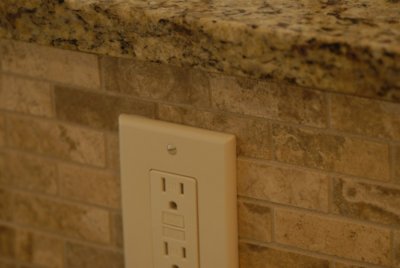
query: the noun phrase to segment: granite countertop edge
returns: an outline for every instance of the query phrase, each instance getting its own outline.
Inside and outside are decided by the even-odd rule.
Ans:
[[[208,71],[253,78],[270,79],[292,83],[301,86],[396,102],[400,102],[400,2],[385,0],[374,0],[382,3],[379,10],[369,5],[372,0],[354,0],[351,5],[344,0],[329,1],[321,0],[288,0],[285,5],[280,5],[277,0],[271,0],[269,7],[261,6],[269,1],[257,0],[238,1],[226,0],[156,0],[152,1],[136,0],[5,0],[0,3],[0,38],[17,40],[85,52],[193,67]],[[375,18],[370,13],[379,12],[384,14]],[[316,12],[305,12],[301,9],[309,8]]]

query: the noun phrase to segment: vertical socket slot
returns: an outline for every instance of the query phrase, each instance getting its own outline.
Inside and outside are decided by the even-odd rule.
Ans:
[[[184,183],[180,183],[180,192],[183,196],[185,190],[184,187]]]
[[[182,256],[185,260],[186,258],[186,249],[184,246],[182,249]]]
[[[162,177],[162,191],[165,192],[166,192],[166,181],[165,177]]]
[[[164,242],[164,252],[167,257],[169,254],[169,247],[168,242]]]

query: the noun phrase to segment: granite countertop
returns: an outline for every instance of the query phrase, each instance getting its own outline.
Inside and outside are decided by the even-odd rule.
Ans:
[[[133,57],[142,60],[162,62],[183,66],[191,66],[232,75],[281,80],[308,87],[400,102],[400,0],[84,0],[1,0],[0,5],[0,37],[32,42],[57,47],[114,56]]]

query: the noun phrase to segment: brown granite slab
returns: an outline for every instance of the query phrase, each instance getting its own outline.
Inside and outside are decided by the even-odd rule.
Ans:
[[[337,0],[333,1],[317,0],[154,0],[89,0],[85,1],[69,0],[5,0],[0,2],[0,37],[25,41],[57,47],[94,53],[135,58],[142,60],[169,63],[175,65],[200,67],[205,70],[258,78],[272,78],[319,89],[400,102],[400,2],[391,0]]]

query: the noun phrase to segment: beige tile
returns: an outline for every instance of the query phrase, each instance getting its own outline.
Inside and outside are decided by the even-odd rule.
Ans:
[[[123,238],[123,230],[122,217],[121,213],[117,212],[112,214],[112,221],[111,219],[112,227],[112,232],[111,230],[112,236],[112,240],[113,244],[119,248],[123,248],[123,243],[124,245]]]
[[[0,115],[0,147],[3,147],[5,144],[5,138],[6,134],[5,133],[5,128],[6,124],[5,115],[4,117],[1,113]]]
[[[321,216],[311,215],[283,210],[276,211],[275,236],[277,242],[286,245],[321,253],[382,265],[391,265],[391,247],[390,230],[370,226],[332,219]]]
[[[78,166],[66,164],[60,164],[58,167],[59,172],[60,188],[61,196],[86,202],[109,207],[116,208],[120,208],[120,181],[119,176],[114,173],[107,171],[94,169]]]
[[[32,190],[49,194],[56,194],[58,189],[57,183],[57,170],[54,162],[41,158],[19,153],[15,153],[7,152],[4,156],[4,167],[2,171],[0,171],[0,184],[7,186],[11,186],[19,188]]]
[[[5,189],[0,188],[0,220],[9,221],[12,219],[13,208],[12,207],[12,193],[9,191]]]
[[[380,223],[400,226],[400,188],[383,186],[368,183],[360,182],[347,178],[335,178],[333,186],[333,208],[334,212],[345,216],[362,220],[366,220]]]
[[[394,234],[394,262],[396,268],[400,267],[400,231],[396,231]]]
[[[106,90],[138,97],[184,104],[190,104],[200,107],[205,107],[210,105],[209,90],[209,74],[194,69],[177,67],[169,65],[132,60],[104,57],[102,60],[102,68]]]
[[[272,239],[272,211],[269,207],[261,205],[257,203],[249,201],[243,200],[238,200],[238,213],[239,235],[242,239],[243,238],[261,241],[266,242],[270,242]]]
[[[4,56],[1,65],[4,71],[66,84],[93,89],[100,89],[100,75],[97,56],[89,54],[58,49],[20,42],[8,41],[3,41],[1,45],[3,46]]]
[[[63,120],[88,126],[108,130],[118,130],[118,118],[120,114],[132,114],[141,115],[149,117],[154,117],[155,111],[155,104],[148,102],[135,100],[124,97],[117,97],[74,89],[61,87],[56,87],[55,92],[55,101],[57,118]]]
[[[105,139],[103,134],[99,132],[59,123],[14,116],[9,118],[9,131],[8,136],[9,142],[12,147],[39,153],[49,156],[73,161],[85,164],[105,167]]]
[[[68,243],[66,246],[66,264],[65,268],[120,268],[124,267],[123,255],[118,252],[100,249],[96,248],[92,248],[85,246],[76,244]]]
[[[318,172],[305,171],[287,167],[280,167],[270,164],[256,162],[245,160],[238,160],[238,192],[240,195],[288,205],[323,211],[328,211],[328,192],[329,176]]]
[[[30,232],[22,230],[18,230],[16,238],[16,252],[18,260],[33,264],[45,268],[63,268],[64,244],[61,240]]]
[[[16,234],[15,230],[10,227],[6,226],[0,225],[0,259],[1,257],[10,258],[14,258],[15,256],[15,244]]]
[[[367,268],[366,266],[362,266],[349,264],[339,263],[335,263],[335,266],[333,267],[338,268]]]
[[[50,199],[37,197],[30,195],[17,194],[15,197],[14,223],[22,224],[48,231],[53,232],[73,238],[77,238],[95,242],[106,243],[110,243],[110,220],[109,213],[105,210],[81,205],[66,203]]]
[[[332,126],[337,129],[342,131],[369,136],[400,140],[400,104],[350,96],[336,94],[331,96],[331,106]]]
[[[327,120],[327,107],[324,93],[292,86],[280,83],[280,84],[249,79],[247,78],[239,78],[217,75],[213,75],[211,79],[211,87],[212,103],[214,107],[221,110],[279,120],[301,124],[322,127],[326,126]]]
[[[394,174],[396,182],[400,183],[400,146],[398,146],[394,148],[394,160],[393,164]]]
[[[0,78],[1,83],[0,90],[0,108],[2,109],[35,115],[42,116],[52,117],[54,114],[53,110],[52,91],[51,85],[49,83],[25,79],[7,75],[2,75]]]
[[[292,164],[332,171],[358,176],[364,177],[376,180],[386,181],[390,179],[389,162],[389,150],[388,145],[380,143],[360,139],[328,134],[307,129],[284,126],[273,124],[273,139],[275,147],[276,160]]]
[[[16,268],[16,265],[10,262],[6,261],[0,260],[0,268]]]
[[[120,171],[120,160],[119,143],[119,139],[118,135],[114,134],[109,134],[106,139],[107,145],[107,167],[108,167],[118,172]]]
[[[272,155],[271,141],[269,133],[270,129],[269,123],[265,120],[259,119],[243,118],[231,116],[191,109],[181,108],[165,105],[160,105],[158,111],[158,117],[163,120],[211,130],[229,133],[236,135],[238,147],[238,155],[267,159],[271,159]]]
[[[329,268],[329,261],[320,259],[286,251],[245,243],[240,243],[239,247],[240,257],[240,267],[243,268]]]

